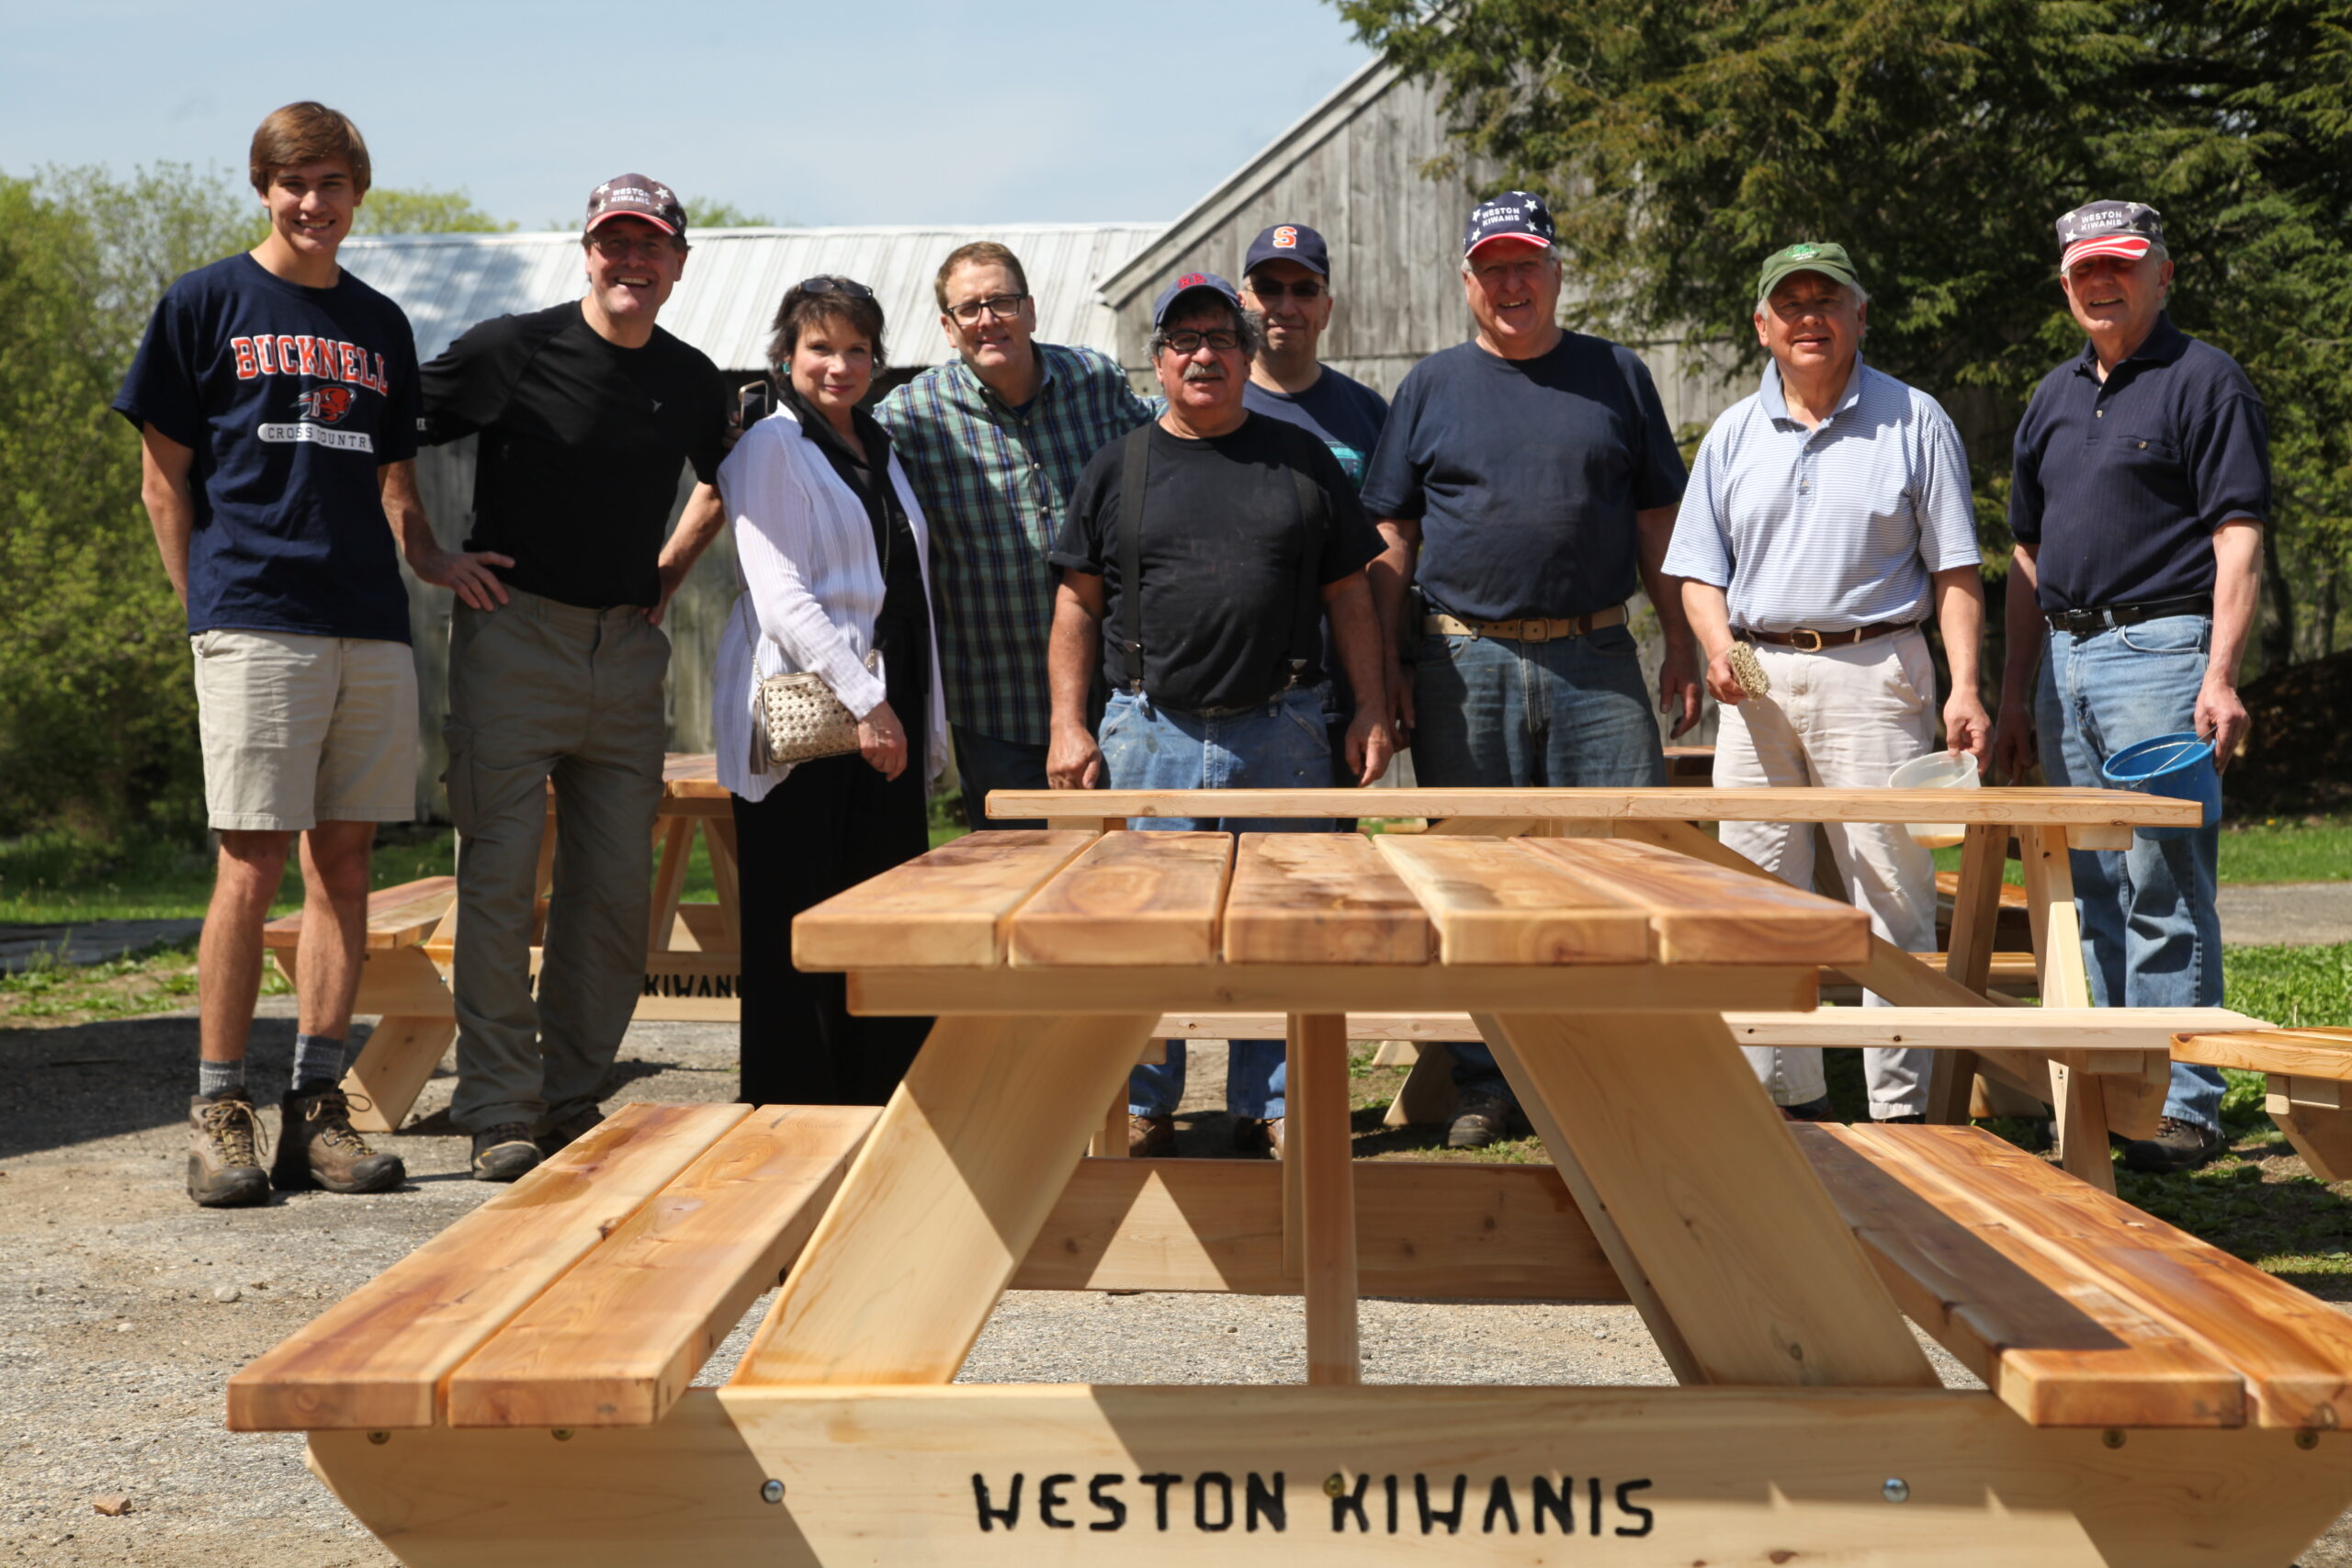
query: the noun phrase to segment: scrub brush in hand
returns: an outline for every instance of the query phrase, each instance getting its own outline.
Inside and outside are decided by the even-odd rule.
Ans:
[[[1751,644],[1736,640],[1731,646],[1727,657],[1732,674],[1747,696],[1761,698],[1770,694],[1770,683]]]

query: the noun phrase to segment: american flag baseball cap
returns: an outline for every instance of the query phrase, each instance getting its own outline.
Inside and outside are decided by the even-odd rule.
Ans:
[[[2146,255],[2151,246],[2164,243],[2161,214],[2152,207],[2136,201],[2099,200],[2083,205],[2057,219],[2055,226],[2062,251],[2061,270],[2092,256],[2111,255],[2135,261]]]

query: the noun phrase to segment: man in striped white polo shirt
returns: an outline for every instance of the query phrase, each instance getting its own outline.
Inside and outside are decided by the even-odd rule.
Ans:
[[[1946,744],[1984,761],[1990,728],[1976,682],[1984,603],[1965,454],[1954,425],[1934,400],[1861,363],[1868,297],[1841,245],[1806,242],[1775,252],[1761,271],[1753,324],[1770,358],[1758,391],[1721,414],[1701,445],[1664,566],[1682,581],[1683,606],[1708,660],[1706,685],[1723,705],[1713,773],[1715,786],[1883,786],[1895,768],[1933,750],[1936,669],[1921,625],[1933,607],[1953,679],[1942,713]],[[1936,946],[1932,857],[1900,826],[1831,826],[1826,831],[1841,878],[1880,937],[1912,952]],[[1721,841],[1798,887],[1813,886],[1815,840],[1810,824],[1724,822]],[[1819,1050],[1748,1048],[1747,1054],[1776,1102],[1793,1119],[1826,1119],[1828,1106]],[[1865,1054],[1872,1117],[1917,1122],[1925,1110],[1931,1053],[1877,1049]],[[1751,644],[1770,693],[1747,695],[1731,667],[1735,641]]]

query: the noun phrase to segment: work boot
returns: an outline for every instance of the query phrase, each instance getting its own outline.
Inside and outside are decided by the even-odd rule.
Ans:
[[[605,1118],[600,1110],[591,1104],[583,1110],[556,1122],[537,1135],[535,1142],[542,1158],[550,1158],[601,1123]]]
[[[1271,1129],[1272,1123],[1262,1119],[1236,1116],[1233,1121],[1232,1145],[1237,1152],[1251,1156],[1261,1156],[1270,1153],[1272,1142]]]
[[[248,1092],[241,1087],[212,1096],[193,1096],[189,1114],[191,1136],[186,1179],[190,1197],[202,1207],[252,1206],[267,1201],[271,1184],[256,1156],[256,1144],[265,1140]]]
[[[493,1182],[513,1182],[537,1167],[543,1157],[529,1127],[522,1122],[505,1122],[471,1134],[471,1174],[475,1180]]]
[[[2174,1173],[2200,1168],[2222,1152],[2222,1141],[2219,1131],[2168,1115],[2158,1118],[2156,1135],[2151,1139],[2127,1141],[2122,1145],[2121,1162],[2127,1168],[2143,1173]]]
[[[279,1190],[301,1190],[314,1186],[334,1193],[373,1193],[395,1190],[406,1178],[404,1164],[398,1155],[376,1153],[351,1125],[349,1099],[340,1088],[332,1085],[311,1090],[289,1089],[281,1103],[281,1129],[271,1179]]]
[[[1497,1095],[1474,1091],[1461,1095],[1455,1116],[1448,1130],[1447,1145],[1452,1148],[1483,1148],[1509,1135],[1511,1109],[1509,1101]]]
[[[1130,1157],[1170,1157],[1175,1155],[1175,1133],[1172,1115],[1130,1115],[1127,1153]]]

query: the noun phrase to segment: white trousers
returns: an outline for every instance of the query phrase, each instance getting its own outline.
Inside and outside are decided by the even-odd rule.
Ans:
[[[1722,707],[1712,777],[1718,788],[1780,786],[1881,787],[1896,767],[1928,753],[1934,748],[1935,670],[1925,635],[1915,630],[1812,653],[1759,642],[1754,649],[1770,682],[1770,694]],[[1868,913],[1875,934],[1906,952],[1934,951],[1936,903],[1932,856],[1901,825],[1829,824],[1824,829],[1853,905]],[[1815,840],[1812,823],[1723,822],[1720,841],[1794,886],[1814,886]],[[1924,1049],[1868,1049],[1864,1054],[1871,1112],[1876,1119],[1925,1112],[1934,1052]],[[1826,1092],[1819,1048],[1742,1047],[1776,1104],[1787,1106],[1816,1100]],[[1887,1005],[1876,994],[1866,994],[1865,1005]]]

